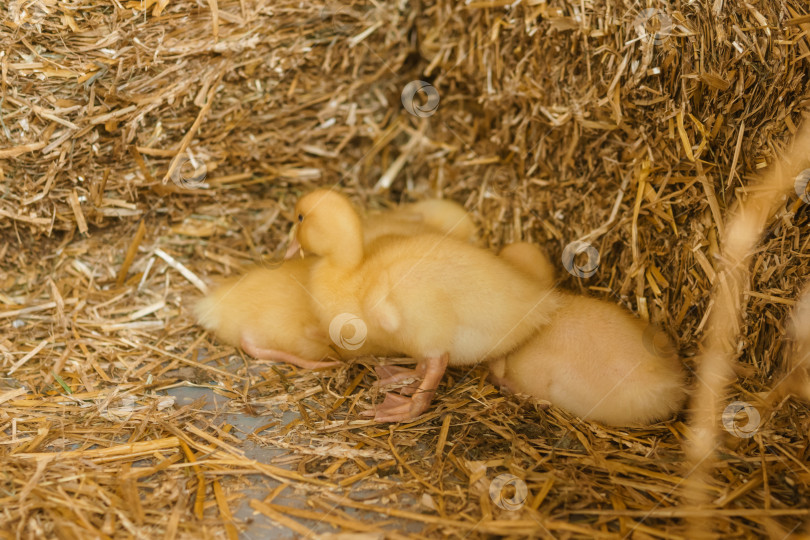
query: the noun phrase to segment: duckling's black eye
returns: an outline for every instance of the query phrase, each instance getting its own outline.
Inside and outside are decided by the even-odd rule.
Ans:
[[[299,223],[303,222],[304,217],[303,216],[302,214],[298,214],[298,221]]]

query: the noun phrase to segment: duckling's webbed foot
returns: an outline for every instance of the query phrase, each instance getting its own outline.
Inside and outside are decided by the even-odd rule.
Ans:
[[[410,398],[393,393],[388,393],[383,403],[372,411],[367,411],[366,415],[374,414],[374,420],[378,422],[394,422],[409,421],[415,419],[429,408],[448,363],[448,354],[437,357],[426,358],[420,361],[415,371],[423,375],[423,379]]]
[[[306,369],[313,369],[325,367],[335,367],[342,364],[338,361],[328,361],[330,362],[308,360],[286,352],[273,349],[269,349],[258,347],[247,338],[243,337],[241,341],[241,348],[249,355],[259,359],[269,360],[279,362],[284,362]]]
[[[495,386],[499,388],[508,390],[510,392],[514,393],[516,392],[510,384],[508,379],[506,376],[506,358],[502,357],[490,362],[489,365],[488,380]]]
[[[364,414],[368,416],[376,415],[378,411],[382,409],[391,410],[403,407],[407,410],[410,406],[411,402],[410,398],[394,392],[388,392],[382,404],[377,408],[369,411],[365,411]]]
[[[387,386],[408,383],[397,389],[400,394],[406,395],[412,395],[418,388],[420,380],[424,377],[424,373],[415,369],[411,369],[398,366],[388,365],[375,366],[375,371],[379,379],[373,386],[376,388],[382,388]]]

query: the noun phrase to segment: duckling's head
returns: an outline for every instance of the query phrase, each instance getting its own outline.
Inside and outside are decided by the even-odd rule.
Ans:
[[[295,218],[297,222],[297,239],[304,251],[316,256],[331,257],[334,262],[350,265],[359,264],[363,256],[363,241],[361,220],[350,201],[343,195],[335,191],[326,189],[318,189],[302,197],[295,206]]]

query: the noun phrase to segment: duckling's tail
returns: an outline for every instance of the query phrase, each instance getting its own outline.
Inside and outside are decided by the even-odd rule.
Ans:
[[[621,385],[613,395],[609,395],[608,399],[620,401],[621,407],[607,407],[617,416],[601,418],[598,413],[592,415],[594,419],[618,426],[631,425],[646,425],[666,419],[679,410],[685,402],[687,395],[685,384],[685,374],[678,359],[674,358],[671,365],[645,366],[649,371],[632,384]]]
[[[219,299],[216,294],[210,293],[208,295],[196,301],[192,309],[195,318],[200,325],[207,330],[214,331],[221,325],[221,312],[217,310],[217,306]]]
[[[234,324],[232,313],[228,313],[229,304],[224,300],[236,283],[230,281],[222,284],[197,301],[192,307],[192,311],[198,324],[225,342],[237,346],[241,340],[241,336],[238,326]]]

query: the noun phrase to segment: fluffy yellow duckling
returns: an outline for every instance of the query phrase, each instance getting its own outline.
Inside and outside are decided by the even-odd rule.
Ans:
[[[340,363],[317,361],[331,354],[328,336],[320,331],[311,308],[306,288],[312,261],[308,259],[293,259],[276,268],[254,267],[244,274],[226,280],[196,304],[194,310],[199,324],[230,345],[239,346],[247,353],[257,358],[286,362],[308,369],[333,366]]]
[[[554,266],[544,252],[536,245],[526,242],[515,242],[504,247],[499,256],[504,259],[536,280],[545,288],[552,288],[556,282],[556,271]]]
[[[321,257],[313,265],[309,283],[322,328],[327,328],[336,317],[347,314],[358,317],[367,326],[367,341],[418,358],[416,371],[399,370],[381,384],[401,381],[415,375],[422,379],[412,398],[389,392],[381,406],[371,412],[377,421],[406,421],[416,417],[428,408],[448,363],[456,365],[470,364],[506,354],[527,339],[541,326],[548,323],[550,314],[557,306],[556,296],[521,271],[487,251],[451,237],[427,234],[410,237],[387,237],[375,242],[368,251],[364,248],[362,222],[348,199],[337,192],[321,189],[302,197],[296,206],[298,224],[296,237],[306,252]]]
[[[383,354],[388,351],[378,347],[374,349],[363,343],[360,335],[353,341],[354,335],[343,336],[343,331],[360,331],[349,320],[345,329],[337,328],[338,336],[332,336],[321,330],[311,306],[312,299],[306,289],[314,258],[287,260],[282,266],[273,268],[255,267],[243,274],[226,280],[196,304],[194,311],[198,322],[224,342],[241,348],[253,357],[290,363],[307,369],[336,366],[340,362],[324,362],[319,360],[335,353],[331,347],[334,337],[340,342],[342,355],[348,357],[370,354]],[[475,227],[468,213],[457,203],[447,200],[425,200],[371,216],[365,221],[366,243],[390,235],[411,235],[429,231],[451,235],[464,240],[475,237]]]
[[[477,229],[469,214],[461,205],[453,201],[444,199],[428,199],[387,211],[370,214],[364,219],[363,228],[364,241],[367,246],[373,241],[381,237],[389,235],[410,235],[440,232],[473,243],[477,240]]]
[[[561,307],[554,314],[551,323],[538,331],[533,338],[516,350],[489,364],[495,382],[514,392],[526,393],[548,401],[583,418],[614,425],[644,424],[665,418],[678,410],[686,396],[684,371],[675,349],[664,333],[636,318],[619,306],[601,300],[570,294],[561,294]],[[539,249],[528,244],[506,246],[501,253],[502,257],[531,275],[548,280],[548,261]]]

